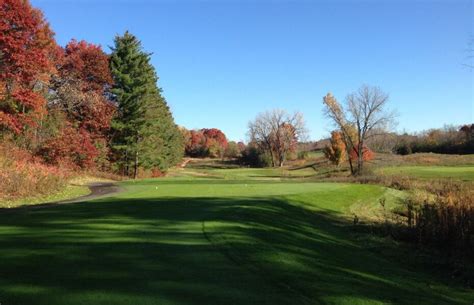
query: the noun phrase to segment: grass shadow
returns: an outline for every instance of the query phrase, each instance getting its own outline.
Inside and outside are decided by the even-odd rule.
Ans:
[[[335,212],[322,210],[312,211],[279,198],[251,198],[247,197],[223,198],[152,198],[130,199],[112,197],[94,201],[36,209],[23,209],[12,213],[0,215],[0,246],[2,253],[0,264],[0,301],[4,304],[267,304],[381,304],[464,304],[468,292],[460,290],[456,293],[446,294],[449,283],[417,270],[411,270],[365,249],[350,237],[348,222]]]

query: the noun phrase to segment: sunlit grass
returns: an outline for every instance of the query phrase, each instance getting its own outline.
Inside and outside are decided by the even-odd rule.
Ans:
[[[468,180],[474,180],[474,166],[398,166],[396,167],[385,167],[378,170],[379,173],[389,175],[400,175],[411,176],[419,178],[428,179],[445,179]]]
[[[122,182],[123,193],[93,201],[31,210],[26,209],[0,214],[0,246],[2,253],[0,264],[0,296],[2,304],[69,304],[293,304],[464,304],[473,299],[473,292],[464,288],[458,283],[408,261],[410,250],[400,246],[392,247],[383,240],[371,241],[370,245],[352,230],[352,212],[373,214],[380,209],[379,198],[386,198],[393,206],[401,193],[374,185],[319,183],[296,179],[270,179],[277,170],[235,169],[206,170],[210,176],[198,177],[196,168],[190,176],[185,170],[173,177]]]
[[[32,197],[28,197],[19,199],[11,200],[0,200],[0,208],[11,208],[26,205],[33,205],[43,203],[54,202],[72,199],[89,194],[90,192],[89,188],[84,185],[77,185],[67,184],[61,191],[48,195]]]

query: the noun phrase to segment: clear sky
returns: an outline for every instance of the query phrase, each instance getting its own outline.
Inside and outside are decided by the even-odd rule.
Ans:
[[[291,111],[297,110],[304,113],[311,139],[318,139],[327,135],[331,127],[330,122],[322,116],[322,98],[329,90],[340,100],[363,84],[377,85],[390,94],[390,105],[399,112],[399,130],[414,131],[451,124],[472,123],[474,119],[473,99],[474,93],[473,71],[466,67],[469,38],[474,32],[474,5],[472,0],[418,1],[352,1],[348,0],[324,1],[207,1],[33,0],[31,4],[43,10],[53,29],[60,44],[65,45],[71,38],[82,39],[102,45],[108,53],[115,34],[121,34],[128,29],[141,40],[145,49],[153,54],[152,61],[160,78],[159,83],[178,123],[188,128],[220,128],[233,140],[246,139],[247,123],[260,112],[274,108],[281,108]]]

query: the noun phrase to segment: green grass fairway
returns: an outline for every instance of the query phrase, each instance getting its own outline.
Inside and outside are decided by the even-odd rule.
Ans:
[[[13,211],[0,210],[0,301],[2,305],[66,305],[123,304],[136,305],[159,304],[243,304],[352,304],[471,304],[474,299],[474,291],[463,288],[457,281],[410,261],[411,250],[354,232],[350,213],[353,205],[373,207],[382,196],[394,196],[392,191],[379,186],[268,180],[255,178],[264,172],[247,170],[237,170],[228,170],[226,179],[221,179],[225,172],[218,171],[214,177],[195,178],[182,174],[172,178],[122,182],[125,191],[119,195],[94,201],[36,209],[24,209]]]
[[[452,179],[470,181],[474,181],[474,166],[399,166],[397,167],[386,167],[379,170],[380,173],[390,175],[400,175],[411,176],[419,178],[428,179]]]

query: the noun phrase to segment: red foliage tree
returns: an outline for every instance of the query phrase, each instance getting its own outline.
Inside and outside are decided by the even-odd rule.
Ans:
[[[78,42],[73,40],[65,47],[63,56],[58,65],[58,74],[54,79],[54,89],[58,98],[52,104],[59,106],[67,113],[68,119],[79,124],[79,127],[84,129],[90,132],[94,138],[100,138],[108,130],[115,108],[106,98],[105,94],[107,90],[112,84],[112,79],[109,68],[108,56],[102,51],[101,47],[84,41]]]
[[[185,131],[184,136],[186,140],[185,147],[185,151],[187,155],[195,157],[222,157],[228,145],[227,139],[224,133],[220,130],[216,128],[209,129]]]
[[[187,155],[195,157],[203,157],[207,154],[206,139],[206,138],[201,130],[190,130],[186,138],[187,140],[185,144],[185,151]]]
[[[19,134],[27,126],[34,126],[37,119],[45,110],[46,101],[42,93],[45,89],[51,73],[54,69],[53,60],[56,48],[54,35],[40,10],[32,8],[29,2],[24,0],[1,0],[0,5],[0,128],[11,130]]]
[[[364,161],[368,161],[372,160],[375,156],[375,153],[366,146],[364,146],[362,152],[362,156]],[[350,159],[354,161],[356,161],[358,157],[359,153],[358,155],[357,145],[358,146],[357,144],[356,147],[353,148],[350,153]]]
[[[71,167],[88,168],[94,167],[94,160],[98,155],[99,153],[97,149],[94,145],[89,132],[81,128],[77,129],[71,126],[71,124],[66,124],[57,137],[51,139],[45,143],[39,153],[48,163],[58,165],[67,165]]]
[[[101,166],[105,165],[109,151],[107,143],[111,121],[116,108],[111,103],[106,97],[106,92],[112,84],[112,79],[109,68],[108,57],[99,46],[82,41],[78,42],[73,39],[63,50],[61,56],[57,61],[57,67],[58,73],[53,77],[51,88],[54,94],[50,102],[50,107],[66,114],[67,125],[56,137],[47,142],[41,153],[45,159],[56,164],[62,159],[83,168],[91,167],[96,163]],[[79,142],[69,138],[66,133],[74,134],[79,138]],[[80,148],[74,147],[81,144]]]
[[[82,81],[81,86],[84,91],[95,91],[100,93],[103,92],[104,88],[112,84],[112,77],[109,68],[109,58],[107,54],[105,54],[99,45],[89,43],[84,40],[80,41],[73,40],[67,44],[64,50],[65,54],[63,62],[60,70],[62,78],[73,78]]]
[[[220,130],[216,128],[209,129],[203,129],[201,130],[205,138],[205,146],[207,149],[210,157],[223,157],[224,152],[228,145],[227,139],[224,133]]]

